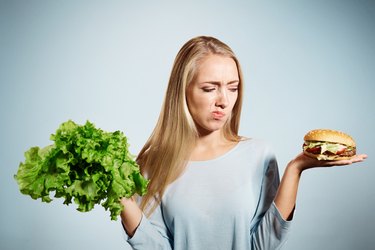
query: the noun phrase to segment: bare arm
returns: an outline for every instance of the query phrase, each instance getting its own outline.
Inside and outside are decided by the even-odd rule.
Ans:
[[[304,170],[311,168],[349,165],[353,163],[360,162],[367,158],[367,155],[357,155],[348,160],[330,161],[320,161],[313,158],[307,156],[301,153],[293,160],[287,165],[275,198],[275,203],[283,218],[286,220],[290,218],[294,209],[296,201],[298,188],[301,175]]]
[[[129,199],[125,198],[122,198],[121,201],[125,208],[121,213],[121,217],[122,223],[127,234],[131,237],[133,236],[135,232],[141,221],[142,216],[142,212],[138,205],[137,205],[137,204],[134,198],[134,197]]]

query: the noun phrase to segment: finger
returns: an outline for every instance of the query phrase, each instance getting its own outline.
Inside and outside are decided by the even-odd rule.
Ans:
[[[336,161],[328,161],[326,162],[326,166],[343,166],[352,164],[352,161],[350,160],[340,160]]]
[[[324,165],[329,166],[340,166],[349,165],[355,163],[361,162],[365,160],[367,157],[367,155],[363,154],[359,155],[356,155],[352,157],[349,159],[344,160],[330,161],[326,161]]]
[[[366,154],[361,154],[357,156],[362,157],[360,158],[364,159],[368,158],[368,155]]]
[[[367,157],[367,155],[365,154],[360,154],[362,155],[357,155],[353,156],[350,160],[354,163],[356,162],[360,162],[366,159]]]

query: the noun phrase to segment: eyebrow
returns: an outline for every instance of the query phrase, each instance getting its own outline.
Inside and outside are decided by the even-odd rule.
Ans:
[[[205,84],[206,83],[216,85],[221,85],[221,82],[219,81],[204,81],[202,82],[201,83],[201,84]],[[225,84],[228,85],[235,84],[239,84],[239,80],[235,80],[231,81]]]

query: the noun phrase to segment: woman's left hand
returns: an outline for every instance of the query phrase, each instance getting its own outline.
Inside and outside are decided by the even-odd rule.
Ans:
[[[292,161],[294,166],[301,172],[305,170],[310,168],[323,167],[342,166],[364,161],[367,157],[367,155],[366,154],[362,154],[356,155],[350,158],[342,160],[319,160],[315,158],[310,157],[306,155],[302,152]]]
[[[368,156],[365,154],[356,155],[348,159],[342,160],[328,161],[320,160],[308,156],[301,152],[300,154],[290,162],[285,170],[277,193],[275,197],[275,203],[280,212],[282,216],[285,220],[290,219],[293,215],[297,194],[298,187],[300,178],[302,172],[307,169],[319,167],[323,167],[342,166],[364,161]]]

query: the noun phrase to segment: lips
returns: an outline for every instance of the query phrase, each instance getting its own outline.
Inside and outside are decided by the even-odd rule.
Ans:
[[[225,113],[220,111],[213,111],[212,114],[213,114],[213,118],[216,119],[220,119],[224,117],[225,115]]]

